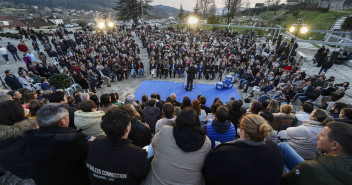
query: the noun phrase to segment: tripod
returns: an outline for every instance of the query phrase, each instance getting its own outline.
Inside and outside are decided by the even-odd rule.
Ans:
[[[5,89],[8,89],[6,85],[6,84],[0,76],[0,80],[2,85]]]

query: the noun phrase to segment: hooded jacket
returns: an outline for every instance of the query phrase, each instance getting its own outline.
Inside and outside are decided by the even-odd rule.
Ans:
[[[100,125],[102,118],[105,114],[103,111],[88,112],[84,112],[81,110],[79,110],[75,112],[74,113],[75,116],[74,123],[77,128],[77,129],[81,129],[83,133],[89,136],[94,136],[105,135],[104,131],[101,129],[101,125]]]
[[[236,130],[233,124],[230,122],[226,120],[227,121],[221,122],[220,121],[213,119],[215,120],[208,120],[208,122],[205,129],[209,138],[211,141],[211,148],[213,148],[217,145],[223,143],[234,140],[236,136]]]
[[[87,170],[84,163],[87,158],[89,148],[89,144],[84,135],[69,127],[46,127],[38,129],[35,133],[28,136],[28,143],[26,151],[26,157],[29,163],[30,169],[32,173],[32,177],[37,185],[63,185],[61,184],[70,185],[85,185],[89,184],[89,180]]]
[[[29,165],[25,158],[25,150],[27,143],[26,135],[33,130],[38,128],[37,122],[33,119],[25,119],[25,120],[18,122],[11,126],[0,125],[0,165],[4,168],[9,171],[13,174],[23,179],[30,178],[31,174],[29,169]]]
[[[281,181],[281,185],[339,185],[343,185],[352,184],[352,158],[350,157],[333,156],[327,155],[323,155],[318,157],[314,160],[305,161],[300,163],[297,167],[290,172],[282,176]]]

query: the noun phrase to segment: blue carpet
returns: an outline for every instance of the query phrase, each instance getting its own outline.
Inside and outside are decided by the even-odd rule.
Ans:
[[[184,90],[184,83],[177,83],[165,81],[152,81],[146,80],[148,81],[143,81],[139,87],[134,94],[136,99],[140,101],[142,96],[146,94],[149,98],[152,93],[160,94],[162,100],[164,100],[173,93],[175,93],[177,97],[177,101],[182,102],[184,96],[188,96],[192,101],[200,94],[207,98],[206,106],[210,106],[214,99],[218,97],[225,103],[229,101],[232,96],[237,100],[241,98],[234,87],[228,90],[217,90],[215,87],[215,80],[213,84],[195,84],[195,88],[191,92]]]

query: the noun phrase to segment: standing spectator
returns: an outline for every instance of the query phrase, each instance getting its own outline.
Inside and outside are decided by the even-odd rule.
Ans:
[[[7,63],[8,64],[9,64],[9,60],[6,48],[3,48],[0,44],[0,53]]]
[[[94,101],[90,100],[86,100],[88,101],[83,101],[80,105],[81,110],[79,110],[74,113],[75,115],[74,123],[78,130],[79,129],[83,131],[81,132],[89,136],[96,136],[94,137],[101,136],[105,136],[105,134],[100,125],[102,118],[105,114],[103,111],[97,111],[97,106]]]
[[[206,135],[201,131],[199,119],[194,110],[187,108],[180,113],[177,117],[175,126],[163,126],[159,132],[153,137],[152,144],[155,152],[152,164],[152,171],[151,169],[144,183],[146,185],[182,184],[201,184],[202,178],[202,169],[206,155],[210,151],[211,145],[210,141]]]
[[[255,185],[259,184],[272,185],[279,185],[283,168],[283,163],[281,158],[281,154],[276,144],[275,144],[269,140],[265,140],[272,132],[271,126],[267,123],[265,119],[258,115],[248,114],[241,119],[240,128],[241,126],[240,139],[230,142],[222,144],[218,146],[208,154],[203,169],[205,180],[207,185],[230,184],[236,184]]]
[[[195,63],[193,61],[192,64],[188,69],[187,72],[187,82],[186,91],[192,91],[193,87],[193,81],[197,72],[197,70],[195,66],[194,67]],[[190,86],[190,90],[189,88]]]
[[[23,40],[21,40],[17,47],[19,51],[24,52],[22,53],[26,53],[28,51],[28,47],[27,46]]]
[[[16,60],[20,60],[20,57],[18,56],[17,49],[14,45],[11,44],[11,42],[8,42],[7,50],[10,51],[11,54],[16,62],[18,61]]]
[[[85,163],[88,170],[88,174],[92,184],[120,184],[139,185],[146,176],[150,167],[150,163],[148,160],[146,151],[134,145],[128,140],[128,136],[131,129],[131,110],[123,106],[112,110],[104,116],[101,126],[108,138],[93,141],[91,145],[88,157]],[[115,174],[112,176],[107,174]],[[106,173],[99,173],[101,172],[108,172]]]
[[[328,70],[333,66],[334,62],[331,58],[332,57],[327,57],[322,64],[321,68],[318,74],[319,75],[322,73],[320,72],[325,72],[326,74],[327,70]]]
[[[41,51],[38,55],[39,59],[41,60],[43,64],[47,66],[47,61],[46,63],[47,58],[45,54],[42,52]]]
[[[11,86],[9,87],[13,90],[16,90],[22,88],[23,88],[21,83],[20,83],[18,79],[15,75],[14,76],[10,70],[5,70],[6,78],[5,76],[5,81],[8,86]]]
[[[156,107],[156,100],[152,98],[148,100],[145,107],[143,111],[143,120],[144,120],[146,124],[148,124],[150,128],[152,133],[155,133],[155,129],[156,123],[160,118],[161,117],[161,113],[160,109]]]
[[[89,145],[84,135],[69,127],[69,113],[63,104],[47,104],[40,109],[37,113],[37,121],[40,128],[32,135],[28,136],[28,146],[26,151],[26,155],[31,171],[32,177],[37,185],[58,184],[71,184],[84,185],[89,184],[89,180],[87,170],[85,167],[84,162],[88,155]]]

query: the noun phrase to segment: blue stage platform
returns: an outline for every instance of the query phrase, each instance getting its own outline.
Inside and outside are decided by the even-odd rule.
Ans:
[[[215,97],[218,97],[225,103],[229,101],[232,96],[237,100],[242,98],[240,96],[237,92],[235,88],[233,88],[226,90],[217,90],[215,87],[215,82],[212,84],[195,84],[195,88],[191,91],[185,91],[183,83],[177,83],[165,81],[152,81],[146,80],[148,81],[143,81],[139,87],[134,94],[136,99],[140,101],[142,96],[145,94],[150,98],[151,93],[155,93],[160,94],[162,100],[164,100],[173,93],[175,93],[177,97],[177,101],[182,102],[184,96],[188,96],[192,101],[200,94],[206,97],[207,101],[206,106],[210,106],[213,101]]]

